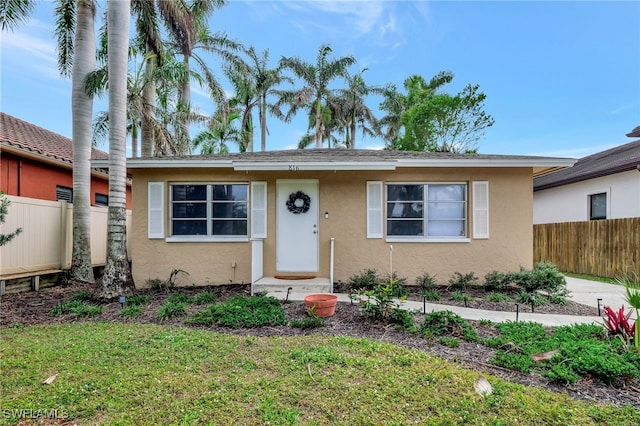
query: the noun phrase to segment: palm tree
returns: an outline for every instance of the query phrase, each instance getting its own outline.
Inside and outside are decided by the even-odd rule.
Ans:
[[[126,241],[126,138],[127,73],[129,42],[129,38],[130,0],[108,0],[107,14],[108,48],[109,98],[109,216],[107,247],[107,258],[102,283],[101,296],[108,299],[123,294],[131,274],[127,258]]]
[[[239,152],[246,152],[246,147],[242,132],[233,126],[233,121],[240,117],[239,112],[233,112],[228,115],[222,111],[218,111],[210,120],[208,128],[200,132],[193,140],[193,146],[200,149],[200,154],[224,154],[229,152],[227,142],[232,142],[238,144]]]
[[[282,105],[286,105],[290,107],[286,115],[281,115],[288,123],[297,112],[299,108],[306,108],[315,116],[315,140],[316,148],[322,147],[323,133],[322,128],[325,127],[323,121],[323,107],[327,106],[330,93],[329,84],[336,78],[345,76],[346,69],[357,61],[350,55],[334,59],[328,58],[333,49],[328,45],[321,45],[317,53],[316,64],[311,64],[297,57],[283,57],[280,62],[282,68],[291,70],[298,79],[302,80],[303,87],[294,90],[277,92],[280,98],[276,104],[274,110],[279,112]]]
[[[347,88],[337,90],[337,95],[333,102],[335,102],[335,109],[340,112],[340,116],[345,127],[345,147],[355,149],[356,145],[356,129],[359,124],[364,137],[365,135],[373,136],[376,134],[377,120],[373,112],[365,103],[367,96],[371,94],[382,94],[384,89],[374,86],[368,86],[361,75],[367,70],[366,68],[354,75],[346,75]]]
[[[255,90],[255,85],[249,80],[248,75],[243,73],[236,69],[229,67],[225,67],[224,72],[234,88],[234,96],[229,99],[228,104],[231,109],[239,109],[242,113],[242,118],[240,126],[240,134],[242,139],[242,143],[247,152],[253,152],[253,134],[254,130],[252,109],[259,104],[259,99]]]
[[[2,31],[9,30],[13,30],[23,23],[27,21],[36,4],[35,0],[3,0],[0,4],[0,28]]]

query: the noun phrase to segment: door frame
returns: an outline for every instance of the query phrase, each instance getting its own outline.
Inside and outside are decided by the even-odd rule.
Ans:
[[[320,194],[319,179],[276,179],[276,206],[275,210],[276,222],[276,238],[275,245],[276,259],[275,270],[278,272],[319,272],[320,268],[320,255],[319,251],[320,243],[319,237],[320,233],[319,224],[319,200]],[[281,189],[280,184],[293,184],[291,183],[314,184],[317,192],[317,198],[316,202],[312,202],[309,211],[305,214],[313,214],[315,221],[317,233],[315,243],[315,251],[316,255],[315,262],[315,269],[279,269],[278,264],[278,247],[280,243],[280,235],[279,231],[281,224],[280,211],[286,207],[278,202]]]

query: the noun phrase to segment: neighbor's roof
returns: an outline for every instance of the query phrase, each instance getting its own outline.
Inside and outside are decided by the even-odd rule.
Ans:
[[[534,191],[546,189],[599,177],[636,169],[640,166],[640,139],[635,141],[579,159],[573,167],[557,171],[534,179]]]
[[[626,136],[631,137],[640,137],[640,126],[636,126],[630,133],[626,134]]]
[[[4,113],[0,113],[0,145],[3,151],[14,153],[18,155],[23,155],[43,161],[64,166],[66,166],[60,162],[65,163],[72,164],[73,158],[73,145],[72,140],[63,136]],[[93,148],[91,158],[94,159],[108,159],[108,153]]]
[[[575,159],[506,155],[433,153],[407,151],[344,149],[320,149],[290,150],[209,155],[161,157],[128,159],[127,164],[128,169],[168,168],[232,168],[237,171],[340,170],[394,170],[400,167],[531,167],[535,173],[571,166]],[[93,161],[94,165],[105,166],[103,161]]]

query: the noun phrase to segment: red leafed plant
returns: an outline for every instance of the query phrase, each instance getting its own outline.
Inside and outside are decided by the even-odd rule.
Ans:
[[[625,314],[623,305],[618,311],[614,311],[611,307],[605,306],[604,308],[606,316],[604,323],[610,334],[615,335],[621,335],[626,338],[630,338],[634,336],[636,324],[631,325],[629,321],[632,312],[631,310]]]

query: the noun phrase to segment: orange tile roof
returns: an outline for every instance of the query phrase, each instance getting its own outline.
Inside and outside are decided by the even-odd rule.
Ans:
[[[73,145],[72,140],[63,136],[4,113],[0,113],[0,144],[6,144],[49,157],[71,163],[73,159]],[[108,153],[96,149],[92,149],[91,159],[108,159]]]

